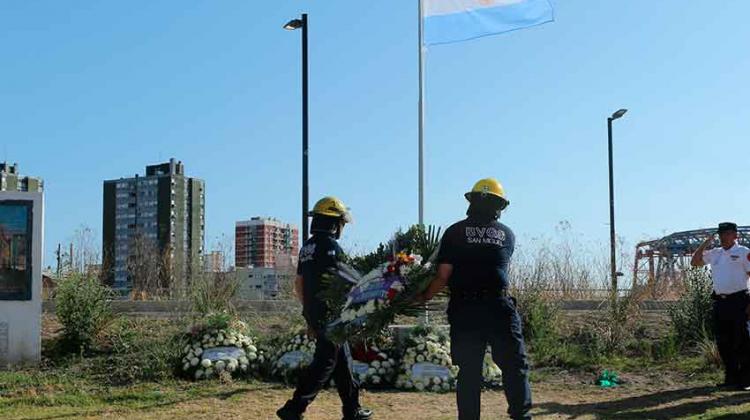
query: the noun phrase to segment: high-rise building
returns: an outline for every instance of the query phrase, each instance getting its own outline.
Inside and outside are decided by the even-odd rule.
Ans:
[[[43,182],[40,178],[28,177],[29,176],[23,177],[19,174],[18,164],[10,165],[6,163],[0,163],[0,191],[11,191],[34,192],[39,192],[43,191]]]
[[[235,264],[236,268],[247,267],[276,267],[278,258],[291,256],[296,257],[299,250],[299,235],[298,228],[294,225],[283,223],[275,219],[254,217],[249,220],[236,222],[235,235]]]
[[[223,251],[215,251],[217,250],[206,253],[203,258],[204,266],[204,271],[208,273],[216,273],[225,271],[229,269],[229,267],[226,267],[225,255]]]
[[[103,232],[103,261],[108,272],[109,283],[117,290],[126,291],[132,289],[133,283],[131,263],[143,249],[152,249],[164,266],[168,267],[173,283],[184,284],[194,269],[202,270],[201,257],[204,251],[205,203],[205,184],[203,180],[186,177],[183,163],[172,159],[165,163],[147,166],[145,176],[104,181]]]

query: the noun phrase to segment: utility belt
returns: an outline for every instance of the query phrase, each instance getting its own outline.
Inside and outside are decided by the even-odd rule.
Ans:
[[[737,292],[729,294],[718,294],[713,292],[711,296],[713,300],[718,301],[741,301],[746,300],[750,297],[747,290],[742,290]]]
[[[463,301],[489,301],[496,300],[502,298],[506,298],[510,297],[508,289],[504,288],[505,289],[492,290],[470,291],[464,291],[454,292],[451,294],[451,298]]]

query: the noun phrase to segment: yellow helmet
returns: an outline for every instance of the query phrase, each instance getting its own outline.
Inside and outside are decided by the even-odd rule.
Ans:
[[[339,198],[328,196],[319,200],[315,205],[313,209],[310,213],[311,216],[319,215],[340,218],[348,223],[352,221],[352,218],[349,210]]]
[[[497,180],[493,178],[486,178],[478,181],[474,186],[471,191],[465,194],[467,200],[471,201],[471,196],[476,193],[484,195],[490,195],[495,196],[502,199],[506,203],[505,206],[506,206],[510,203],[506,196],[504,189],[501,183]]]

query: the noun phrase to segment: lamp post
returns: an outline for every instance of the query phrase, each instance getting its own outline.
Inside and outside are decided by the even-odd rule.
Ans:
[[[608,138],[608,149],[609,171],[609,199],[610,221],[610,249],[612,290],[613,296],[616,297],[618,292],[618,275],[616,267],[616,243],[614,204],[614,192],[613,169],[613,159],[612,122],[622,117],[627,111],[627,109],[620,109],[607,118]]]
[[[307,14],[303,13],[299,19],[294,19],[285,24],[283,28],[287,30],[291,30],[302,29],[302,241],[307,240],[309,228],[308,223],[309,194],[308,173],[308,25]]]

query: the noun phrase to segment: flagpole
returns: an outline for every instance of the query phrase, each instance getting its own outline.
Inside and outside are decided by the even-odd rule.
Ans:
[[[419,80],[418,119],[418,147],[419,151],[418,155],[419,179],[419,225],[424,227],[424,54],[425,50],[424,45],[424,29],[423,6],[423,0],[418,0],[418,17],[419,23],[418,28],[418,48],[419,66],[418,74]],[[429,325],[430,321],[428,308],[425,306],[424,316],[423,321],[425,325]]]
[[[419,22],[418,29],[418,46],[419,68],[418,73],[419,81],[418,118],[418,169],[419,173],[418,178],[418,188],[419,218],[418,216],[419,225],[424,225],[424,43],[423,26],[424,22],[423,15],[423,0],[418,0],[418,18]]]

